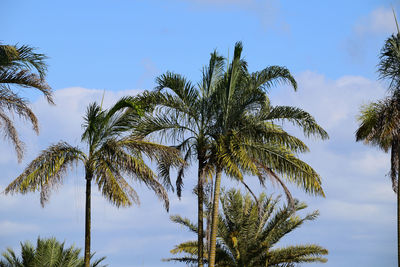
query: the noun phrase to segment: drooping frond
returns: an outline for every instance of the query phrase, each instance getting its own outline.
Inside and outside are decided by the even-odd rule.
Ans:
[[[59,143],[51,146],[47,149],[42,151],[39,156],[30,163],[25,169],[22,174],[15,179],[11,184],[6,187],[5,192],[6,194],[11,193],[20,193],[24,194],[28,192],[39,191],[41,192],[40,200],[42,205],[43,206],[48,199],[51,189],[61,184],[62,184],[64,176],[68,169],[80,161],[85,162],[86,160],[86,155],[77,148],[70,145],[64,142]]]
[[[14,114],[23,119],[28,120],[31,122],[33,129],[36,133],[39,133],[38,121],[35,115],[28,105],[28,101],[12,91],[7,88],[3,88],[0,92],[0,108],[1,110],[10,112]]]
[[[309,165],[295,156],[290,150],[284,147],[269,143],[264,144],[251,142],[251,140],[247,141],[246,140],[241,144],[250,156],[256,163],[264,169],[269,169],[276,173],[280,174],[289,181],[295,184],[307,192],[307,193],[324,196],[324,192],[321,185],[321,179],[317,172]]]
[[[18,132],[17,131],[12,121],[7,115],[0,111],[0,126],[2,126],[2,128],[4,135],[5,139],[7,139],[11,141],[14,146],[14,150],[16,151],[17,155],[18,161],[21,162],[23,156],[24,150],[24,144],[19,138]]]
[[[356,141],[364,141],[364,143],[375,146],[387,152],[391,149],[391,166],[390,175],[394,192],[397,192],[398,188],[398,177],[399,165],[398,154],[400,141],[400,137],[399,133],[400,129],[400,91],[395,91],[392,96],[362,107],[359,118],[358,118],[360,125],[356,132]]]
[[[329,138],[327,132],[319,125],[317,123],[313,116],[312,116],[307,112],[301,109],[296,107],[286,106],[277,106],[271,108],[268,113],[262,116],[264,120],[275,121],[279,121],[292,123],[302,129],[304,133],[307,137],[312,136],[319,137],[317,138],[325,139]]]
[[[2,89],[7,88],[6,85],[16,85],[28,88],[30,87],[35,88],[42,92],[46,97],[49,103],[54,104],[54,101],[52,97],[52,91],[50,86],[45,81],[35,74],[32,73],[27,70],[8,69],[0,72],[0,84]]]
[[[172,166],[178,166],[184,163],[179,158],[179,153],[176,149],[164,146],[147,141],[139,137],[129,136],[118,140],[107,140],[95,155],[97,165],[94,173],[98,184],[104,195],[112,201],[116,206],[128,206],[134,203],[138,203],[138,199],[136,193],[122,177],[125,175],[145,184],[154,191],[159,198],[163,200],[167,209],[169,205],[168,196],[165,190],[157,178],[155,174],[144,162],[142,158],[142,153],[149,158],[157,161],[161,161]]]
[[[44,54],[34,53],[35,48],[25,45],[20,46],[16,45],[0,45],[0,84],[3,88],[8,85],[18,85],[24,87],[36,88],[44,94],[49,103],[53,103],[52,91],[44,79],[47,71],[47,65],[45,61],[47,58]]]
[[[252,83],[254,83],[254,86],[260,88],[264,90],[274,87],[281,84],[288,84],[292,86],[297,91],[297,83],[296,81],[287,68],[279,66],[269,66],[261,71],[255,72],[251,74]]]

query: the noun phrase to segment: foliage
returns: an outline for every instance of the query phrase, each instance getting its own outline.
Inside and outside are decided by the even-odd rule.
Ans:
[[[60,243],[55,238],[45,239],[41,239],[39,236],[35,247],[29,242],[21,243],[21,255],[19,258],[13,249],[9,248],[2,254],[3,258],[0,262],[0,267],[44,267],[42,266],[51,267],[83,267],[84,263],[83,258],[79,255],[82,250],[73,246],[66,248],[64,243]],[[105,258],[103,257],[94,261],[91,266],[94,267],[105,267],[108,265],[100,265]]]
[[[241,57],[242,45],[239,41],[235,46],[234,59],[230,62],[215,52],[211,54],[209,65],[204,67],[202,80],[196,85],[188,81],[181,75],[169,72],[157,78],[157,88],[158,96],[154,98],[156,112],[143,117],[143,122],[139,128],[144,135],[157,134],[167,141],[172,143],[183,152],[185,160],[190,161],[195,158],[199,161],[197,193],[198,197],[198,223],[202,225],[202,182],[216,174],[216,183],[215,190],[219,190],[217,184],[222,171],[229,176],[242,182],[245,175],[256,175],[263,185],[268,178],[276,181],[283,187],[290,200],[291,195],[280,175],[312,194],[324,195],[319,175],[307,164],[298,158],[296,154],[308,151],[307,146],[299,139],[284,131],[280,124],[285,121],[300,127],[307,136],[315,136],[324,139],[328,137],[327,133],[319,126],[310,114],[298,108],[283,106],[272,106],[267,95],[267,89],[280,84],[287,84],[296,89],[297,83],[286,67],[270,66],[258,72],[250,73],[247,68],[247,64]],[[181,194],[185,167],[179,171],[176,183],[178,195]],[[169,175],[168,166],[164,166],[165,184],[172,186]],[[200,228],[198,243],[201,243],[202,227]],[[218,196],[214,198],[218,201]]]
[[[85,170],[86,188],[86,207],[85,260],[90,256],[90,207],[91,185],[92,180],[96,183],[105,198],[118,207],[124,207],[140,203],[137,193],[124,177],[143,183],[154,191],[168,210],[169,204],[167,193],[163,187],[158,181],[156,175],[144,161],[145,156],[158,162],[163,161],[170,165],[175,166],[183,164],[176,149],[164,146],[151,142],[135,132],[135,123],[142,114],[140,97],[124,97],[108,110],[104,110],[96,103],[89,105],[84,119],[82,141],[86,143],[88,148],[86,153],[78,147],[71,146],[65,142],[60,142],[42,151],[39,156],[28,165],[22,174],[18,177],[5,189],[5,193],[25,193],[33,191],[40,191],[40,199],[43,206],[48,199],[50,192],[56,187],[62,184],[68,170],[79,163],[83,164]]]
[[[298,158],[297,154],[308,150],[307,146],[299,139],[289,134],[276,124],[276,122],[289,122],[301,128],[306,136],[313,136],[324,139],[328,137],[327,133],[319,126],[311,115],[301,109],[290,107],[272,107],[265,91],[272,86],[279,84],[290,84],[295,90],[298,84],[286,68],[278,66],[270,66],[259,72],[250,73],[247,68],[247,63],[241,57],[243,47],[240,42],[235,45],[233,61],[228,65],[223,77],[216,87],[213,107],[215,116],[212,127],[213,131],[214,149],[213,157],[211,161],[215,165],[216,171],[213,200],[213,210],[211,231],[210,260],[210,267],[214,267],[217,227],[218,222],[219,194],[222,172],[242,182],[245,174],[258,176],[262,185],[268,177],[278,182],[284,189],[287,196],[291,201],[290,193],[278,175],[283,175],[286,179],[295,184],[309,193],[324,196],[320,177],[309,165]]]
[[[391,176],[393,190],[397,193],[399,169],[400,137],[399,133],[400,127],[399,123],[400,121],[400,91],[394,93],[392,97],[388,97],[382,100],[374,102],[362,107],[359,118],[360,125],[356,132],[356,140],[359,141],[363,140],[367,144],[379,147],[386,152],[391,151],[391,163],[390,178]]]
[[[393,12],[396,23],[398,33],[387,39],[384,46],[381,51],[378,67],[379,78],[385,80],[389,81],[388,91],[392,94],[383,99],[362,107],[358,120],[360,125],[356,132],[356,140],[378,147],[386,152],[391,151],[391,164],[390,175],[392,182],[392,187],[397,196],[397,226],[398,266],[400,266],[400,197],[398,188],[400,176],[400,133],[400,78],[400,33],[399,28],[394,10]]]
[[[36,53],[34,48],[26,45],[4,45],[0,44],[0,123],[4,133],[4,137],[11,141],[17,154],[19,162],[23,158],[24,145],[20,138],[10,115],[15,114],[19,117],[30,122],[35,132],[39,133],[39,127],[37,118],[29,106],[29,101],[14,91],[12,87],[34,88],[43,93],[49,103],[53,104],[52,91],[45,80],[47,66],[45,62],[46,56],[42,54]]]
[[[328,254],[328,251],[320,246],[311,244],[279,247],[278,242],[285,236],[302,225],[304,222],[314,220],[318,215],[318,210],[303,217],[298,216],[294,214],[291,208],[287,206],[279,207],[279,198],[268,197],[264,194],[261,194],[258,199],[253,199],[249,194],[243,195],[238,191],[233,189],[221,195],[222,210],[218,224],[216,262],[216,266],[223,267],[231,267],[236,266],[240,267],[265,266],[293,266],[299,263],[319,262],[323,263],[327,261],[323,256]],[[167,261],[171,261],[184,262],[188,264],[192,264],[196,262],[197,245],[197,241],[189,241],[177,245],[170,253],[175,254],[184,253],[186,256],[167,259]],[[197,232],[197,226],[186,219],[179,216],[171,216],[171,220],[186,227],[189,230],[195,233]],[[295,201],[295,210],[300,211],[306,208],[306,204]],[[204,257],[207,262],[208,256],[205,252]],[[209,208],[207,212],[212,212]],[[207,245],[204,250],[207,251]]]

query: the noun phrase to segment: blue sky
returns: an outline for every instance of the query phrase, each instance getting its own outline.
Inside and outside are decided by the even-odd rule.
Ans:
[[[377,80],[376,67],[379,52],[385,39],[395,30],[391,7],[400,10],[398,2],[381,0],[335,1],[186,0],[105,1],[19,1],[3,0],[0,21],[2,26],[0,40],[8,44],[30,44],[49,56],[48,81],[55,91],[56,107],[48,106],[39,95],[26,91],[39,118],[41,126],[41,136],[34,136],[27,125],[21,123],[19,128],[28,148],[23,164],[18,164],[11,147],[7,142],[0,143],[0,168],[3,174],[0,183],[0,190],[21,172],[24,166],[43,149],[61,139],[78,145],[84,109],[92,101],[99,101],[105,89],[105,104],[110,105],[120,97],[153,88],[155,77],[169,70],[182,74],[195,82],[200,78],[202,66],[207,63],[210,52],[216,49],[225,56],[232,52],[235,41],[243,41],[244,55],[251,71],[259,70],[269,65],[280,65],[288,67],[298,80],[299,88],[297,93],[286,87],[273,88],[270,93],[272,104],[300,106],[314,115],[321,125],[327,129],[331,137],[327,142],[308,140],[312,152],[303,156],[322,176],[327,198],[313,198],[291,186],[295,196],[309,204],[309,210],[320,209],[320,217],[283,240],[283,244],[318,243],[329,249],[328,263],[323,266],[392,266],[396,263],[395,200],[387,173],[389,169],[388,155],[355,141],[356,118],[360,105],[385,96],[385,83]],[[175,243],[195,238],[179,226],[171,223],[160,202],[144,186],[134,185],[139,188],[142,206],[119,210],[109,204],[94,190],[92,248],[101,256],[105,255],[111,267],[177,266],[159,261],[167,256]],[[39,205],[38,193],[21,196],[0,196],[0,248],[17,247],[21,240],[34,240],[38,236],[52,236],[83,248],[83,213],[84,187],[82,171],[74,170],[60,189],[52,195],[50,203],[43,209]],[[180,202],[171,192],[171,214],[177,213],[195,219],[195,198],[191,193],[195,172],[188,174],[183,198]],[[249,177],[250,184],[257,192],[281,193],[277,186],[270,185],[263,190]],[[239,186],[224,180],[226,186]]]

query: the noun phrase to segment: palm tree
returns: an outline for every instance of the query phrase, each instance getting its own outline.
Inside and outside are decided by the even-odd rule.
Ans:
[[[156,92],[162,92],[153,100],[157,104],[156,113],[144,117],[143,122],[139,128],[144,135],[155,133],[175,144],[177,148],[183,151],[185,160],[198,159],[198,184],[196,190],[198,198],[198,266],[202,266],[203,235],[203,184],[206,176],[210,177],[218,169],[215,190],[219,190],[222,171],[243,183],[243,171],[249,174],[257,175],[264,184],[266,176],[277,180],[284,188],[290,198],[290,193],[278,175],[283,173],[290,180],[312,193],[323,195],[319,177],[312,168],[294,156],[293,153],[308,151],[307,146],[300,140],[290,135],[274,122],[288,121],[303,128],[305,134],[326,138],[327,134],[315,121],[313,117],[301,109],[290,107],[272,107],[264,90],[280,83],[287,83],[297,89],[297,83],[286,68],[278,66],[270,66],[259,72],[248,74],[247,63],[240,58],[242,47],[241,43],[236,43],[233,62],[226,67],[224,58],[215,52],[211,54],[209,65],[203,69],[203,79],[195,86],[180,75],[168,72],[158,78]],[[177,190],[179,196],[184,170],[178,171]],[[167,184],[170,184],[170,177],[166,175]],[[165,168],[162,173],[169,174]],[[215,206],[218,207],[218,198]]]
[[[320,246],[311,244],[280,247],[276,245],[282,238],[300,226],[305,222],[314,220],[318,215],[318,210],[304,217],[296,216],[291,207],[285,206],[281,208],[278,206],[279,198],[268,197],[264,194],[253,200],[249,193],[243,196],[240,191],[233,189],[221,195],[222,213],[219,217],[217,250],[216,257],[216,266],[221,267],[243,267],[276,266],[294,266],[299,263],[318,262],[324,263],[328,259],[321,257],[329,252]],[[184,262],[188,264],[194,263],[197,247],[196,241],[188,241],[178,245],[170,252],[173,254],[185,253],[185,257],[178,257],[166,260],[173,261]],[[171,220],[186,227],[191,231],[197,233],[197,225],[191,223],[188,219],[177,216],[171,216]],[[306,204],[295,201],[295,211],[299,211],[307,208]],[[204,256],[207,262],[207,252]],[[209,208],[208,212],[212,212]]]
[[[142,134],[147,135],[154,134],[163,139],[165,138],[174,143],[176,148],[183,152],[185,161],[189,162],[197,160],[198,164],[196,193],[198,198],[198,223],[199,227],[198,236],[199,251],[198,260],[198,266],[203,266],[203,241],[204,237],[203,228],[203,204],[204,200],[203,193],[205,180],[212,175],[212,167],[208,163],[209,154],[212,141],[210,123],[212,118],[211,97],[215,89],[215,85],[219,82],[223,75],[224,58],[220,56],[214,51],[211,55],[208,66],[204,67],[201,81],[195,86],[191,82],[186,80],[183,76],[169,72],[161,76],[156,79],[158,85],[156,88],[157,96],[153,95],[152,101],[156,106],[157,112],[143,116],[142,121],[138,129]],[[176,188],[179,198],[187,165],[179,169],[176,184]],[[173,188],[171,182],[169,175],[169,166],[162,165],[161,173],[165,178],[165,185]]]
[[[214,142],[212,163],[214,164],[216,171],[213,199],[213,205],[209,267],[214,267],[216,248],[216,239],[218,219],[219,195],[222,173],[242,181],[245,174],[255,175],[259,177],[262,184],[267,176],[278,181],[284,188],[290,199],[290,193],[278,175],[283,175],[291,182],[295,183],[309,193],[324,196],[319,175],[307,164],[296,157],[297,153],[309,151],[307,147],[302,141],[286,132],[275,123],[288,122],[300,127],[304,132],[306,136],[313,136],[324,139],[328,137],[327,133],[319,126],[311,115],[298,108],[282,106],[272,107],[266,93],[269,88],[280,83],[286,83],[296,89],[297,85],[295,80],[286,68],[278,66],[270,66],[259,72],[249,73],[247,69],[247,63],[241,58],[242,46],[240,42],[235,45],[234,56],[220,83],[216,86],[214,108],[215,118],[211,127],[213,131],[212,135]]]
[[[139,204],[139,199],[137,193],[125,179],[127,177],[143,183],[155,192],[158,197],[163,200],[167,211],[169,205],[167,193],[161,184],[157,181],[155,173],[144,162],[143,155],[158,161],[162,161],[174,166],[182,163],[178,156],[178,151],[172,148],[153,143],[136,134],[134,130],[135,123],[141,115],[140,103],[139,98],[124,97],[108,110],[103,110],[96,102],[88,106],[84,121],[82,139],[88,147],[87,152],[63,142],[53,145],[41,152],[39,156],[30,163],[21,175],[14,180],[5,190],[6,193],[26,193],[32,191],[40,191],[40,197],[42,205],[47,201],[51,190],[62,183],[68,169],[80,162],[84,165],[86,185],[85,232],[85,267],[89,267],[90,261],[91,189],[91,182],[95,182],[105,198],[118,207]]]
[[[400,152],[400,91],[400,32],[396,33],[386,40],[380,54],[380,61],[378,65],[378,71],[380,79],[389,81],[388,91],[391,92],[391,95],[382,100],[372,103],[361,108],[361,114],[358,118],[360,125],[356,132],[356,141],[364,141],[364,143],[375,146],[386,152],[391,151],[391,166],[390,175],[392,182],[392,187],[397,196],[397,212],[398,266],[400,267],[400,197],[398,191],[398,185],[400,177],[399,167],[400,168],[399,156]],[[394,11],[393,12],[398,30],[399,29]]]
[[[392,182],[392,187],[397,196],[397,220],[398,242],[398,262],[400,267],[400,196],[398,193],[398,185],[400,177],[399,167],[400,168],[400,119],[400,91],[396,91],[392,96],[365,106],[361,110],[359,120],[360,125],[356,132],[356,141],[364,141],[364,143],[376,146],[386,152],[391,151],[391,164],[390,175]]]
[[[39,132],[38,121],[35,115],[29,106],[29,101],[12,90],[14,86],[26,88],[35,88],[43,93],[49,103],[53,104],[52,91],[45,80],[47,66],[45,62],[46,56],[42,54],[35,53],[33,48],[26,45],[21,46],[15,45],[0,45],[0,123],[3,128],[5,137],[13,143],[19,162],[23,156],[24,146],[22,142],[19,138],[18,133],[9,115],[14,113],[20,117],[29,121],[32,123],[33,130],[37,133]]]
[[[10,248],[2,254],[4,259],[0,261],[0,267],[44,267],[42,266],[51,267],[84,267],[84,262],[83,258],[79,256],[81,249],[72,247],[64,248],[65,244],[58,242],[55,238],[43,239],[39,237],[35,247],[28,241],[20,244],[21,246],[21,257],[18,257],[14,251]],[[96,260],[92,263],[91,267],[105,267],[108,265],[99,265],[106,257],[101,258]],[[91,257],[93,257],[93,253]]]

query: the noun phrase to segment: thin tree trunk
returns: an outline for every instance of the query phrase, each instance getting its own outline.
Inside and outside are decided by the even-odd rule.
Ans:
[[[92,178],[90,174],[86,173],[86,189],[85,218],[85,246],[84,261],[85,267],[90,267],[90,254],[91,224],[91,182]]]
[[[207,218],[206,235],[207,255],[209,255],[211,240],[211,233],[212,215],[212,209],[210,213],[209,211],[207,214]],[[214,191],[213,190],[213,181],[211,181],[209,190],[210,194],[209,196],[208,203],[213,203],[213,195]]]
[[[397,266],[400,267],[400,196],[399,192],[400,172],[400,155],[398,161],[398,165],[399,163],[397,170],[397,188],[396,192],[397,196]]]
[[[203,159],[199,158],[198,175],[198,185],[197,189],[198,201],[198,265],[199,267],[203,267],[204,247],[203,241],[204,239],[204,233],[203,222],[204,218],[203,214],[204,196],[204,184],[202,172],[203,172]]]
[[[218,225],[218,210],[219,206],[220,190],[221,180],[222,170],[219,168],[217,168],[215,181],[213,202],[212,217],[211,239],[211,240],[209,256],[209,267],[214,267],[215,265],[216,249],[216,240]]]

